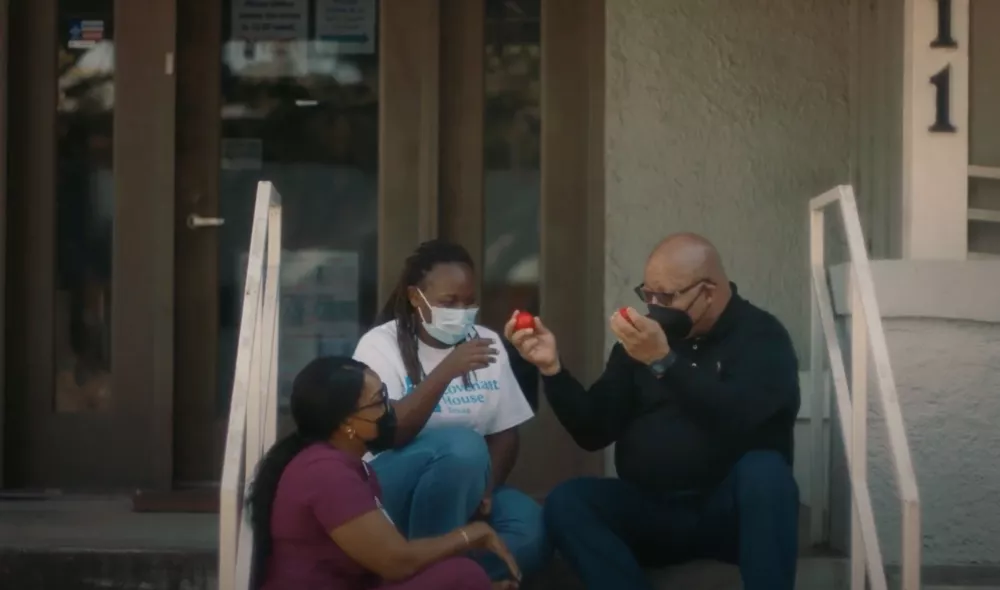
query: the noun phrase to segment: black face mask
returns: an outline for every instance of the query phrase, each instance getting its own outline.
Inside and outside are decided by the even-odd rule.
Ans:
[[[660,325],[669,340],[681,340],[686,338],[692,331],[694,322],[690,315],[683,310],[655,305],[648,305],[648,316]]]
[[[377,436],[371,440],[365,442],[366,447],[373,455],[393,448],[397,429],[397,417],[394,408],[390,404],[385,413],[373,422],[377,430]]]

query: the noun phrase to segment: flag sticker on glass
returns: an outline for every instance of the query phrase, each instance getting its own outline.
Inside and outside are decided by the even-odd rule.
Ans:
[[[70,21],[68,47],[71,49],[87,49],[93,47],[98,43],[104,40],[105,28],[103,20],[88,20],[77,19]]]

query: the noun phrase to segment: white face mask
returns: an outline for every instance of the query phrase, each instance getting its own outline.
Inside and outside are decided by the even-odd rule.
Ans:
[[[449,346],[456,345],[468,336],[475,321],[478,311],[478,307],[473,307],[461,309],[438,307],[431,305],[424,294],[418,289],[421,296],[430,309],[431,315],[430,321],[423,317],[422,311],[418,308],[423,326],[429,335],[439,341]]]

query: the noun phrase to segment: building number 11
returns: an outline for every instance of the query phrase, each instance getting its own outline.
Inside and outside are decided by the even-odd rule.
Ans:
[[[933,124],[929,128],[931,132],[946,133],[954,133],[957,129],[952,123],[950,117],[950,94],[951,72],[950,64],[944,67],[930,78],[930,83],[935,87],[935,116]],[[956,48],[959,44],[953,39],[951,22],[952,12],[952,0],[937,0],[937,36],[930,44],[930,48]]]

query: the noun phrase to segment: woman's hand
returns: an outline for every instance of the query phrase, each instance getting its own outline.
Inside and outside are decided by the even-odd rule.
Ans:
[[[492,339],[482,338],[474,338],[457,345],[441,362],[432,372],[438,372],[446,377],[448,382],[456,378],[476,370],[480,370],[495,362],[498,352]]]
[[[470,548],[487,550],[498,556],[507,566],[513,581],[519,583],[521,579],[521,573],[515,560],[504,543],[490,526],[484,522],[478,521],[465,526],[458,530],[467,537]]]

